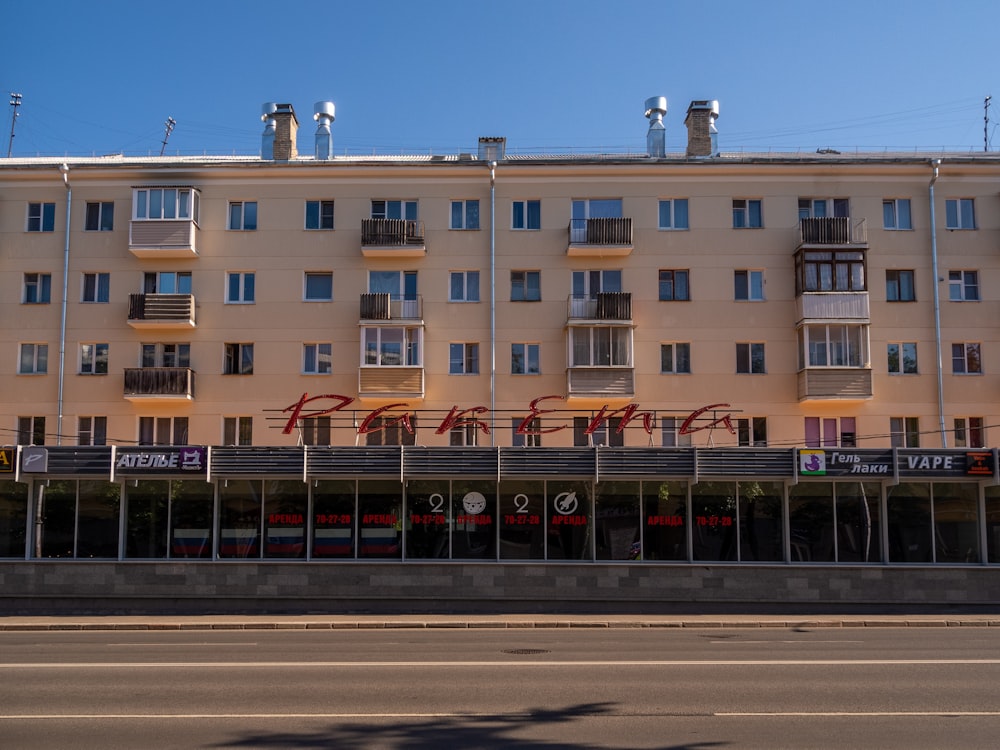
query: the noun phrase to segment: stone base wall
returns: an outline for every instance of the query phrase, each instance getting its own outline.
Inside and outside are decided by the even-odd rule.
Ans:
[[[546,563],[442,563],[146,562],[17,561],[0,563],[0,614],[201,613],[515,613],[711,613],[729,611],[754,612],[942,611],[951,608],[1000,612],[1000,567],[902,567],[602,564]]]

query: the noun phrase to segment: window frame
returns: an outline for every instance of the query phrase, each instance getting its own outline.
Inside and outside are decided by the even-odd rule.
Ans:
[[[457,303],[477,303],[481,301],[480,290],[480,274],[479,270],[453,270],[449,272],[449,295],[448,302]],[[461,290],[460,294],[456,296],[456,280],[460,280]]]
[[[523,199],[521,200],[513,200],[511,206],[511,229],[515,231],[539,231],[541,228],[541,199]]]
[[[691,342],[660,342],[660,374],[691,374]],[[667,354],[669,350],[669,367],[667,367]]]
[[[917,354],[917,342],[898,342],[892,341],[887,343],[887,371],[889,375],[915,375],[919,374],[919,364]],[[907,363],[906,348],[912,348],[912,367],[908,368]],[[896,368],[893,369],[894,355],[896,361]],[[892,348],[897,347],[896,353],[894,354]]]
[[[303,271],[303,302],[333,302],[333,291],[334,275],[332,271]],[[310,279],[315,280],[329,280],[329,292],[324,294],[324,296],[315,296],[310,294]]]
[[[894,417],[890,416],[890,447],[915,448],[920,448],[920,440],[919,417]]]
[[[751,416],[731,419],[737,432],[737,445],[741,447],[767,447],[767,417]]]
[[[400,219],[408,221],[414,221],[418,220],[418,208],[419,202],[415,199],[372,199],[370,203],[370,218],[377,219]],[[376,204],[381,204],[381,210],[377,210]],[[393,209],[398,208],[398,211]]]
[[[476,375],[480,374],[479,342],[449,342],[449,375]]]
[[[335,229],[335,200],[331,199],[305,200],[304,230],[309,231],[331,231]]]
[[[659,269],[658,274],[658,301],[691,301],[690,274],[690,269]],[[683,296],[678,294],[678,289],[682,287]],[[679,278],[683,278],[683,284],[678,283]],[[664,293],[669,288],[670,294]],[[665,279],[665,275],[669,275],[669,278]]]
[[[225,305],[242,305],[255,304],[255,271],[226,271]],[[234,290],[233,282],[237,280],[237,286]],[[237,299],[232,298],[235,290]]]
[[[253,425],[253,416],[223,416],[223,423],[222,444],[226,446],[249,446],[253,445],[252,429]]]
[[[108,375],[109,344],[102,342],[82,342],[79,349],[80,357],[80,363],[78,373],[82,375]]]
[[[137,445],[144,446],[156,446],[187,445],[189,440],[190,419],[186,416],[162,416],[140,415],[137,420]],[[168,442],[163,442],[164,432],[168,433]],[[151,440],[144,440],[148,433]]]
[[[755,199],[749,198],[732,199],[733,225],[733,229],[759,229],[764,227],[763,220],[763,199],[757,198]]]
[[[17,445],[45,445],[46,431],[46,416],[17,416]]]
[[[515,302],[536,302],[542,300],[541,287],[541,270],[523,270],[517,269],[510,271],[511,287],[510,301]],[[536,280],[537,284],[533,288],[531,283],[532,279]],[[515,290],[520,290],[520,296],[515,296]],[[530,296],[534,290],[538,296]],[[520,276],[520,279],[515,277]]]
[[[540,343],[528,342],[511,342],[511,375],[541,375],[540,362]],[[520,357],[520,368],[514,364],[518,361],[518,357]],[[520,347],[520,354],[515,350]]]
[[[243,376],[253,374],[254,356],[254,342],[225,342],[224,347],[224,359],[222,371],[223,375]]]
[[[110,272],[86,272],[81,275],[82,277],[81,303],[88,304],[105,304],[110,302]]]
[[[887,198],[882,200],[883,210],[883,229],[889,231],[912,231],[912,213],[911,200],[908,198]],[[900,209],[905,205],[905,212]],[[902,226],[905,222],[906,226]]]
[[[982,358],[981,342],[962,341],[964,342],[951,342],[952,374],[978,376],[984,374]]]
[[[423,326],[391,325],[389,326],[366,326],[362,328],[360,340],[360,358],[362,367],[423,367]],[[399,343],[399,362],[383,362],[382,360],[395,353],[384,350],[385,343]],[[389,331],[398,332],[398,338],[384,342],[384,334]],[[374,348],[369,345],[374,343]]]
[[[107,416],[79,416],[77,420],[77,446],[102,446],[107,445]],[[84,421],[87,420],[86,427]]]
[[[39,342],[22,342],[19,346],[19,353],[17,374],[22,375],[43,375],[48,374],[47,366],[48,364],[48,344]],[[26,370],[26,363],[28,367]]]
[[[37,272],[25,272],[23,275],[23,291],[22,304],[51,304],[51,273]],[[30,299],[34,296],[37,299]]]
[[[960,302],[979,302],[981,298],[978,270],[966,269],[949,270],[948,274],[949,294],[949,301]]]
[[[986,422],[984,417],[954,417],[954,443],[956,448],[965,448],[978,449],[987,447],[986,434]]]
[[[462,231],[476,231],[481,229],[480,203],[479,199],[452,199],[450,205],[449,230]]]
[[[764,269],[734,269],[734,301],[743,302],[761,302],[765,301],[765,286]],[[754,296],[757,291],[753,282],[755,278],[759,279],[759,296]],[[742,274],[745,279],[745,290],[741,288],[740,278]],[[740,296],[741,290],[746,296]]]
[[[886,269],[886,302],[917,302],[915,290],[915,269]],[[907,289],[905,287],[904,280],[908,277],[909,281],[909,296],[906,296]]]
[[[676,416],[663,416],[661,419],[661,447],[670,448],[687,448],[692,446],[692,438],[691,433],[680,434],[680,429],[683,425],[685,418]]]
[[[767,373],[766,364],[766,342],[736,342],[736,374],[762,375]]]
[[[256,231],[258,227],[258,203],[255,199],[254,201],[230,201],[228,204],[227,231]],[[249,209],[252,205],[252,211]],[[248,217],[252,212],[252,216]]]
[[[28,202],[27,209],[25,229],[26,232],[53,232],[55,224],[55,202]]]
[[[658,199],[658,231],[686,231],[690,229],[689,198]],[[683,206],[683,211],[678,211],[679,206]],[[680,212],[681,218],[677,217]]]
[[[569,368],[587,368],[616,369],[633,367],[634,358],[632,328],[624,326],[606,325],[596,325],[592,326],[573,326],[569,328]],[[587,361],[577,361],[577,356],[582,350],[577,347],[583,343],[587,344]],[[625,361],[616,360],[622,344],[624,338]],[[606,351],[607,355],[607,363],[596,361],[604,358],[600,355]],[[607,340],[601,340],[606,332]],[[586,342],[578,339],[586,336]]]
[[[946,229],[950,231],[957,231],[976,230],[976,226],[975,198],[953,198],[945,200],[946,216]]]
[[[84,231],[94,231],[101,232],[114,230],[114,201],[108,201],[99,202],[95,201],[91,201],[86,203],[85,210],[85,220]]]
[[[332,375],[332,342],[308,342],[303,344],[302,375]],[[310,368],[310,356],[312,360]]]
[[[200,201],[200,194],[198,190],[188,187],[152,186],[133,189],[132,221],[193,221],[196,225],[199,221]],[[164,199],[168,193],[173,193],[173,200],[174,216],[167,216],[168,201]],[[159,215],[152,215],[155,201],[149,200],[154,193],[159,194]]]
[[[800,369],[868,369],[870,362],[870,330],[868,324],[830,323],[809,323],[800,327],[798,332]],[[838,353],[846,354],[847,362],[833,363]],[[814,360],[813,353],[822,352],[822,362]],[[823,337],[815,337],[811,334],[823,331]],[[852,355],[856,356],[856,364],[851,363]]]

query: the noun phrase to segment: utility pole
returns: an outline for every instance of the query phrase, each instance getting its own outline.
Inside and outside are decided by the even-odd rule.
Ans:
[[[170,135],[173,129],[177,122],[171,117],[168,118],[165,124],[166,129],[164,138],[162,144],[160,156],[164,156],[165,149]]]
[[[16,121],[19,115],[18,109],[21,104],[22,94],[11,92],[10,95],[11,98],[9,104],[13,109],[7,155],[7,158],[10,158],[12,154],[12,146]]]
[[[984,101],[984,152],[988,152],[988,131],[989,117],[988,113],[992,96],[988,95]]]

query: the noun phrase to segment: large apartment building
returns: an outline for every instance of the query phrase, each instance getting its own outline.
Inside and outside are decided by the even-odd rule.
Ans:
[[[718,147],[716,101],[692,101],[682,129],[664,129],[665,99],[648,100],[648,153],[516,156],[502,138],[481,138],[476,152],[449,155],[334,156],[333,105],[317,104],[315,139],[300,134],[293,106],[265,104],[261,156],[0,159],[0,423],[11,473],[0,502],[0,554],[10,557],[487,559],[983,563],[1000,561],[996,446],[1000,426],[1000,158],[991,153],[728,153]]]

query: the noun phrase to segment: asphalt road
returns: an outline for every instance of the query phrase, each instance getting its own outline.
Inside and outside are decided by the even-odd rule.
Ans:
[[[36,748],[341,748],[672,748],[996,748],[1000,734],[1000,628],[740,629],[698,630],[375,630],[31,632],[0,633],[0,748]]]

